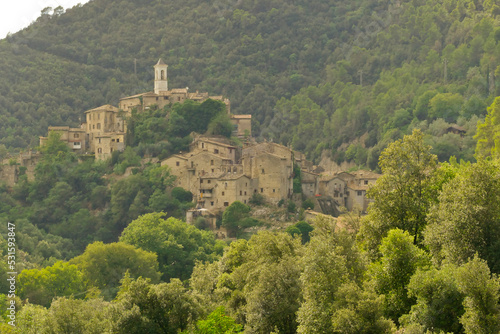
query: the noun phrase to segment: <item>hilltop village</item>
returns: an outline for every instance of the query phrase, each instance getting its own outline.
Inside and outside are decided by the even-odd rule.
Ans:
[[[133,111],[142,112],[155,105],[160,108],[172,103],[182,103],[186,100],[202,102],[208,99],[223,101],[234,128],[233,135],[242,139],[242,145],[234,145],[229,139],[218,136],[211,137],[195,134],[188,152],[175,154],[159,162],[163,166],[168,166],[172,174],[176,176],[175,185],[192,192],[196,206],[195,211],[214,214],[222,211],[232,203],[238,201],[247,204],[254,195],[260,195],[269,203],[277,204],[281,201],[300,198],[312,199],[317,211],[337,216],[343,206],[350,211],[366,212],[368,205],[366,194],[368,187],[376,181],[380,175],[367,171],[331,173],[305,159],[305,155],[282,145],[270,142],[257,142],[251,136],[251,115],[232,115],[230,111],[230,101],[222,96],[211,96],[207,93],[189,92],[189,88],[169,89],[167,72],[168,66],[160,59],[154,67],[154,91],[122,98],[119,102],[119,106],[105,105],[85,111],[85,121],[78,129],[67,126],[51,126],[47,131],[60,133],[60,140],[64,141],[74,152],[82,154],[93,154],[96,160],[108,160],[114,151],[123,151],[125,147],[125,137],[127,133],[127,119]],[[18,162],[30,172],[36,164],[37,156],[31,156]],[[15,183],[16,173],[11,171],[11,177],[7,183]],[[48,137],[40,137],[40,146],[45,145]]]

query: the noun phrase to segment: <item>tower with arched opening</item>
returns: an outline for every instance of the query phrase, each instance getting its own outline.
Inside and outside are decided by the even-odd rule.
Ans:
[[[155,94],[161,95],[161,92],[165,92],[165,94],[168,90],[168,86],[167,71],[168,65],[164,63],[162,59],[160,58],[158,62],[154,67],[155,72],[154,91]]]

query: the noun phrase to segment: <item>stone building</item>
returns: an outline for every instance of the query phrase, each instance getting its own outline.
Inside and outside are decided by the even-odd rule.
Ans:
[[[51,126],[48,128],[48,132],[56,132],[61,135],[60,140],[66,143],[70,149],[74,152],[84,152],[87,150],[86,131],[84,125],[80,128],[71,128],[68,126]],[[49,137],[40,137],[40,146],[44,146],[48,138]]]
[[[202,102],[208,99],[218,100],[225,103],[228,114],[230,113],[230,100],[221,96],[211,96],[206,92],[201,93],[197,91],[193,93],[189,92],[189,88],[168,89],[168,77],[167,73],[168,65],[164,63],[162,59],[159,59],[158,63],[154,66],[154,73],[155,77],[154,82],[154,91],[131,96],[120,99],[119,108],[129,114],[135,107],[139,112],[149,109],[153,104],[161,108],[172,103],[181,103],[187,100]]]
[[[272,143],[252,144],[243,148],[239,148],[214,138],[208,138],[200,136],[194,139],[190,147],[190,152],[172,156],[162,161],[161,165],[170,167],[173,175],[177,176],[176,186],[180,186],[192,192],[195,196],[199,208],[204,208],[216,211],[222,210],[233,202],[238,201],[247,204],[255,193],[262,195],[269,201],[276,203],[280,200],[290,198],[293,192],[293,165],[299,163],[304,164],[303,155],[284,146]]]
[[[366,197],[366,192],[376,181],[381,176],[379,174],[368,171],[360,170],[361,171],[349,172],[343,172],[321,178],[319,181],[319,185],[318,189],[320,194],[331,196],[340,206],[344,206],[348,211],[357,210],[361,212],[366,212],[369,202],[369,201]]]
[[[252,135],[251,128],[251,115],[231,115],[230,118],[232,124],[233,124],[234,128],[233,135],[239,137],[249,137]]]
[[[118,108],[108,104],[85,112],[85,121],[80,128],[71,128],[67,126],[57,127],[49,127],[49,132],[57,131],[62,133],[61,140],[65,141],[72,150],[79,153],[94,153],[97,160],[109,159],[114,151],[122,151],[125,147],[125,138],[127,131],[126,118],[130,116],[133,108],[140,112],[146,110],[155,105],[161,108],[172,103],[181,103],[188,99],[199,102],[209,99],[219,100],[225,103],[228,114],[234,127],[234,134],[241,137],[251,135],[251,115],[230,115],[230,101],[222,96],[211,96],[207,93],[195,92],[191,93],[188,88],[169,89],[167,72],[168,66],[160,59],[154,67],[154,91],[127,97],[121,99]],[[46,143],[47,137],[40,137],[40,147]],[[229,148],[221,148],[222,152]],[[237,157],[232,157],[233,162]],[[205,143],[210,146],[210,143]]]

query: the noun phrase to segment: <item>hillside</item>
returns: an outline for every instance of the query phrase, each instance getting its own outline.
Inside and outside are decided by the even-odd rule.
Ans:
[[[198,1],[122,1],[95,0],[85,5],[67,10],[46,10],[36,22],[28,28],[0,42],[0,143],[12,148],[35,147],[49,125],[77,125],[84,110],[108,103],[116,103],[120,97],[150,90],[152,85],[152,65],[160,56],[168,62],[171,87],[186,87],[215,94],[223,94],[231,99],[233,113],[252,113],[255,120],[255,133],[305,152],[317,162],[325,150],[335,161],[349,160],[375,169],[379,153],[387,144],[415,127],[423,129],[440,160],[447,160],[451,154],[470,161],[473,157],[475,124],[482,118],[497,92],[495,74],[498,64],[498,6],[493,2],[419,0],[390,3],[371,1],[243,1],[209,3]],[[467,131],[464,137],[445,131],[456,122]]]

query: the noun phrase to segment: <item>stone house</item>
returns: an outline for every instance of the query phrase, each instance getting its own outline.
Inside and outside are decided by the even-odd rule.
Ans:
[[[86,131],[84,125],[80,128],[71,128],[68,126],[49,126],[48,132],[56,132],[61,135],[60,140],[66,143],[70,149],[74,152],[84,152],[87,150]],[[40,137],[40,146],[44,146],[48,138],[49,137]]]
[[[351,211],[356,209],[362,212],[366,212],[369,202],[369,201],[366,197],[366,192],[376,181],[381,175],[373,172],[360,170],[361,171],[349,172],[343,172],[333,175],[324,177],[319,180],[319,194],[324,195],[331,196],[340,206],[344,206],[347,210]]]

